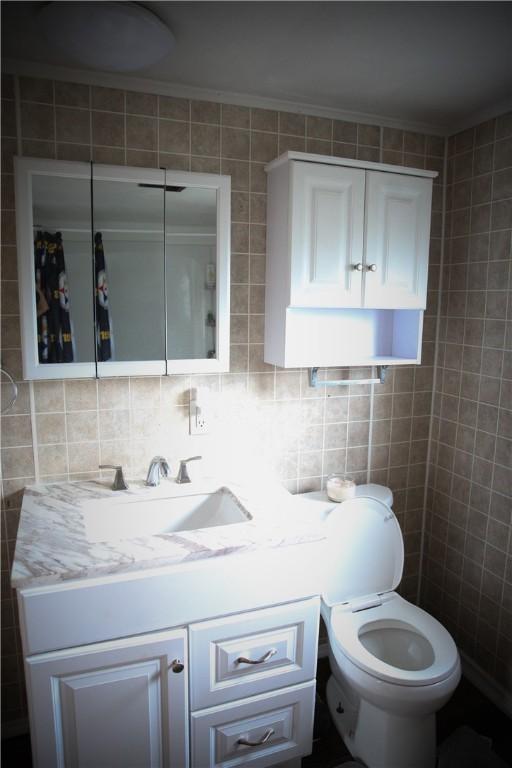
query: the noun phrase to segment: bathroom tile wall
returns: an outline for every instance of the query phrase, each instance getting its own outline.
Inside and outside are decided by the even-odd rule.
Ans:
[[[464,652],[511,694],[512,690],[512,365],[511,237],[512,219],[512,113],[456,135],[449,140],[445,266],[443,275],[432,449],[427,512],[423,599],[425,606],[445,623]]]
[[[16,627],[16,610],[8,584],[23,486],[38,480],[96,478],[98,463],[122,463],[131,475],[142,475],[154,453],[161,452],[173,462],[189,453],[251,455],[249,462],[262,455],[292,492],[319,489],[330,471],[349,471],[360,483],[368,479],[390,485],[406,542],[406,569],[402,589],[413,600],[417,589],[424,487],[433,374],[437,287],[439,277],[444,139],[391,129],[294,114],[20,77],[19,126],[16,118],[14,82],[8,76],[3,82],[2,269],[2,362],[20,381],[20,395],[15,408],[2,418],[3,527],[2,592],[4,672],[3,678],[4,718],[17,720],[24,712],[19,636]],[[231,369],[226,375],[41,382],[21,382],[19,314],[17,283],[12,159],[19,138],[23,155],[229,174],[232,180],[231,335]],[[424,328],[423,365],[390,370],[385,385],[311,390],[304,370],[285,371],[263,363],[266,186],[265,163],[288,149],[434,169],[442,173],[434,188],[429,299]],[[188,438],[188,406],[190,385],[199,383],[213,390],[212,401],[217,414],[208,437]],[[351,370],[350,376],[364,378],[369,371]],[[329,377],[349,372],[329,370]]]

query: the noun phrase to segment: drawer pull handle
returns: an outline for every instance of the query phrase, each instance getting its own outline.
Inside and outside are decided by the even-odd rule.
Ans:
[[[251,665],[264,663],[274,655],[277,653],[277,649],[271,647],[260,659],[252,660],[242,656],[237,658],[236,661],[237,664],[251,664]]]
[[[269,728],[261,738],[261,739],[253,741],[245,738],[240,738],[237,740],[237,744],[252,747],[259,746],[264,744],[273,736],[275,732],[273,728]]]

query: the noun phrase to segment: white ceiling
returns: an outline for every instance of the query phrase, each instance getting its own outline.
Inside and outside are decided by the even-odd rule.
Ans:
[[[137,78],[127,87],[241,103],[274,106],[354,119],[379,118],[383,123],[425,128],[446,134],[512,108],[512,2],[175,2],[142,3],[170,25],[178,43],[170,55],[154,66],[133,74]],[[98,74],[61,70],[75,65],[58,54],[57,48],[42,42],[36,15],[40,2],[3,2],[3,51],[8,69],[94,81]],[[123,83],[121,75],[100,79],[106,84]],[[45,70],[29,62],[47,65]]]

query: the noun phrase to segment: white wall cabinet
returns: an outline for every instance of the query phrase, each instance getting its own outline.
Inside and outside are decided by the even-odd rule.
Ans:
[[[300,757],[311,752],[314,712],[315,686],[320,600],[316,597],[202,621],[183,627],[32,655],[25,658],[34,768],[187,768],[216,768],[246,764],[254,767],[299,765]],[[28,590],[37,602],[38,590]],[[56,588],[56,598],[66,593]],[[23,636],[24,648],[30,640]]]
[[[126,768],[131,765],[140,768],[186,768],[188,762],[187,677],[188,673],[186,631],[179,629],[166,632],[69,649],[31,657],[26,660],[34,764],[36,768]]]
[[[309,163],[294,162],[291,168],[291,267],[290,302],[291,306],[316,307],[361,307],[362,272],[354,269],[354,265],[363,261],[363,237],[365,174],[364,170]]]
[[[365,273],[364,299],[363,306],[370,308],[403,309],[425,309],[426,305],[432,185],[432,179],[393,173],[366,171],[366,178]]]
[[[420,362],[422,322],[426,301],[433,172],[290,152],[268,165],[268,208],[265,361],[284,367],[366,365]]]

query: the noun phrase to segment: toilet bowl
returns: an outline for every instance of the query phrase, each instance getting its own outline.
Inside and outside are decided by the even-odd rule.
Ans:
[[[460,661],[456,646],[448,631],[433,617],[394,592],[402,577],[404,557],[403,539],[398,522],[390,507],[380,499],[387,498],[383,488],[379,499],[360,495],[333,508],[327,518],[327,551],[326,579],[322,600],[322,615],[328,630],[330,663],[332,675],[328,683],[327,696],[331,715],[348,749],[370,768],[435,768],[435,713],[450,698],[460,679]]]

